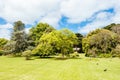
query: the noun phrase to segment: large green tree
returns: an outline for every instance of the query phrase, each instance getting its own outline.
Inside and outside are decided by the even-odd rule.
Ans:
[[[53,27],[46,23],[40,23],[38,24],[34,27],[31,28],[29,34],[29,39],[34,41],[36,44],[37,46],[39,44],[39,40],[44,33],[49,33],[53,31],[54,30],[55,30]]]
[[[52,32],[48,34],[44,34],[40,39],[40,43],[39,44],[33,51],[33,53],[36,53],[42,55],[40,56],[44,55],[42,56],[47,56],[58,53],[62,53],[63,58],[65,54],[66,55],[72,52],[73,50],[73,43],[74,45],[77,41],[76,42],[77,38],[76,35],[70,31],[66,29],[65,29],[58,31],[59,30],[52,31]]]

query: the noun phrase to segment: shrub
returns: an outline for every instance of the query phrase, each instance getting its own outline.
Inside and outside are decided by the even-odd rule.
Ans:
[[[0,56],[4,54],[4,51],[2,50],[0,50]]]
[[[26,60],[30,60],[30,59],[32,55],[31,50],[26,50],[28,51],[24,51],[22,54],[22,56],[26,57]]]
[[[112,54],[108,53],[101,53],[101,55],[100,53],[98,57],[101,58],[107,58],[112,57]]]
[[[75,53],[70,54],[70,57],[75,58],[79,57],[79,53],[77,52],[73,52]]]
[[[117,45],[115,49],[113,49],[111,53],[112,53],[112,57],[120,57],[120,44],[118,45]]]
[[[98,52],[96,48],[91,48],[93,49],[89,49],[87,53],[87,54],[84,55],[87,57],[97,57]]]

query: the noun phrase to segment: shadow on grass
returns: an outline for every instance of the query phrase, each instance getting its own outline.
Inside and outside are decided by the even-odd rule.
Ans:
[[[81,58],[72,58],[68,57],[66,58],[58,57],[54,59],[57,60],[64,60],[75,59],[83,59]]]
[[[37,56],[37,57],[34,58],[37,59],[52,59],[56,57],[41,57]]]
[[[35,59],[45,59],[58,60],[63,60],[76,59],[83,59],[81,57],[75,58],[67,57],[63,57],[65,58],[56,56],[43,57],[36,56]]]
[[[82,58],[78,57],[80,58],[68,58],[71,59],[84,59]]]
[[[66,60],[70,58],[67,58],[57,57],[53,59],[56,60]]]
[[[26,61],[31,61],[36,59],[26,59],[28,60],[24,59]]]

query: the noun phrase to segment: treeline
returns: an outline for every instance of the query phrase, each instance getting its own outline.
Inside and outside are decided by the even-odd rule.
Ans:
[[[89,33],[85,36],[84,36],[79,33],[74,33],[71,31],[67,29],[57,30],[48,24],[46,23],[40,23],[30,29],[28,34],[26,34],[25,29],[25,25],[23,22],[19,21],[18,21],[14,23],[14,27],[11,35],[11,39],[9,40],[8,40],[1,38],[0,41],[0,55],[5,55],[22,56],[26,56],[26,59],[29,59],[30,56],[37,56],[44,57],[48,57],[52,55],[60,55],[63,57],[67,56],[68,57],[74,57],[78,56],[78,53],[77,52],[82,53],[85,53],[86,56],[91,57],[120,57],[120,24],[112,24],[107,26],[102,29],[97,29]],[[74,51],[78,51],[76,52]]]

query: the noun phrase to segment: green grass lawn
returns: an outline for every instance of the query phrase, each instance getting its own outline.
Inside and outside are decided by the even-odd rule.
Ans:
[[[18,57],[10,58],[3,56],[1,57],[0,58],[0,80],[120,80],[120,59],[118,58],[112,58],[114,59],[108,58],[87,58],[83,57],[80,59],[74,59],[60,60],[56,60],[52,58],[53,59],[38,59],[26,61],[24,58]],[[106,70],[106,71],[103,70],[107,69]]]

